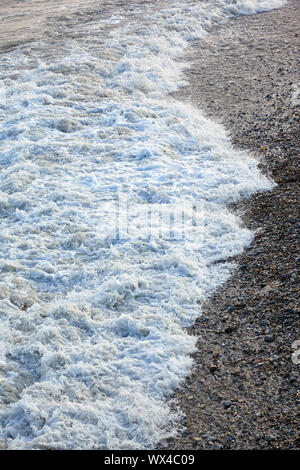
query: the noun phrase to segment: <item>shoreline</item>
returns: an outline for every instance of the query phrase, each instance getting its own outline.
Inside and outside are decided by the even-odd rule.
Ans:
[[[18,45],[24,68],[14,58],[8,65],[8,82],[16,80],[16,103],[8,153],[25,161],[24,172],[19,174],[19,167],[9,166],[6,188],[8,195],[21,192],[3,212],[17,246],[10,245],[3,264],[4,293],[3,314],[10,320],[3,366],[5,397],[1,407],[8,409],[0,449],[13,448],[52,449],[88,446],[114,446],[155,444],[166,420],[164,400],[157,404],[155,386],[165,394],[168,389],[160,379],[167,377],[181,352],[176,334],[169,348],[154,350],[154,360],[162,365],[145,377],[144,334],[149,331],[127,318],[124,324],[112,318],[111,310],[116,307],[116,319],[123,312],[137,311],[132,289],[136,288],[136,274],[147,281],[145,271],[136,269],[146,258],[146,251],[129,253],[128,272],[111,255],[111,245],[99,243],[94,229],[104,220],[95,216],[102,200],[88,178],[99,162],[96,186],[103,184],[111,197],[110,181],[131,179],[134,184],[137,178],[131,154],[132,140],[122,140],[123,132],[138,136],[139,127],[126,126],[112,131],[113,150],[130,157],[124,172],[119,167],[116,179],[111,166],[100,168],[98,154],[106,151],[106,143],[101,148],[102,128],[119,110],[119,96],[112,97],[113,106],[102,109],[102,99],[110,95],[112,82],[99,91],[98,59],[106,58],[102,42],[95,38],[89,20],[103,15],[94,9],[75,12],[72,17],[52,15],[53,0],[46,13],[37,9],[33,29],[26,30],[23,15],[16,24],[11,19],[8,43],[0,43],[0,54]],[[297,275],[294,258],[297,247],[297,195],[296,162],[299,107],[294,89],[300,78],[296,68],[296,46],[291,47],[292,37],[297,38],[296,1],[292,0],[288,7],[279,11],[239,18],[217,27],[205,39],[194,42],[183,59],[193,64],[187,73],[190,85],[173,94],[178,99],[198,107],[227,128],[236,149],[246,149],[262,160],[261,168],[278,182],[273,192],[257,195],[232,206],[232,210],[240,214],[244,224],[256,232],[256,239],[242,254],[229,260],[239,265],[239,270],[202,306],[195,302],[194,316],[202,314],[188,332],[199,339],[192,374],[175,394],[186,417],[186,429],[178,438],[167,440],[167,449],[296,448],[300,446],[296,409],[299,404],[299,368],[291,360],[293,340],[300,339]],[[69,69],[63,61],[69,38],[80,42],[82,38],[90,44],[87,55],[78,56]],[[164,269],[151,286],[152,293],[160,283],[162,304],[183,285],[170,283],[164,302]],[[139,31],[135,28],[132,33],[118,28],[122,41],[135,44]],[[141,353],[130,362],[130,353],[135,334],[142,343]],[[27,211],[23,221],[15,218],[15,202],[21,201]],[[156,4],[150,1],[135,0],[141,8],[131,10],[135,20],[146,2],[155,13]],[[79,402],[88,407],[88,414],[68,414]],[[163,312],[154,305],[155,328],[160,329]],[[55,335],[48,339],[40,333],[45,325],[55,329]],[[187,353],[185,367],[179,368],[182,381],[191,362]],[[79,181],[85,185],[80,197],[72,191]],[[14,40],[20,28],[24,29],[23,46]],[[52,75],[52,58],[57,59],[59,78]],[[148,398],[148,383],[155,393],[155,407]],[[104,21],[103,35],[118,26]],[[28,113],[27,86],[32,81],[29,101],[35,104]],[[124,116],[133,103],[129,98],[119,115]],[[69,375],[71,365],[75,371],[78,361],[83,374]],[[35,71],[35,61],[44,57],[46,64]],[[44,106],[54,102],[49,122]],[[104,257],[103,269],[99,270],[99,245]],[[114,280],[120,272],[120,282],[105,284],[107,277]],[[65,212],[66,203],[48,206],[53,201],[66,201],[70,212]],[[27,246],[18,242],[28,235],[31,241]],[[26,131],[18,142],[19,123]],[[19,91],[24,86],[24,102],[19,103]],[[129,10],[123,18],[125,26],[132,14]],[[157,124],[148,141],[156,139]],[[181,186],[184,191],[191,180],[186,178]],[[86,128],[93,140],[85,143]],[[78,131],[83,133],[78,137],[64,134]],[[141,43],[142,56],[147,57],[147,49]],[[142,375],[134,376],[136,362]],[[51,388],[53,376],[60,389]],[[189,284],[184,284],[183,295],[189,290]],[[53,412],[58,418],[52,429]],[[17,263],[5,264],[12,256]],[[76,119],[65,122],[65,114]],[[128,253],[120,249],[120,260]],[[62,83],[68,92],[60,94]],[[7,158],[7,163],[15,165],[14,159]],[[159,182],[153,174],[149,182]],[[181,138],[176,127],[173,136]],[[124,5],[124,0],[109,3]],[[276,30],[283,32],[277,41]],[[187,170],[192,165],[187,155]],[[61,407],[61,397],[68,408]],[[18,260],[25,261],[19,270]],[[115,284],[122,287],[120,296]],[[72,218],[76,211],[76,227]],[[266,28],[260,26],[266,18]]]
[[[204,305],[200,316],[188,332],[198,337],[197,350],[193,356],[194,363],[192,372],[175,396],[186,417],[184,421],[185,430],[178,437],[158,446],[158,449],[300,449],[299,406],[300,366],[292,362],[292,343],[300,338],[299,280],[297,266],[299,262],[297,234],[299,230],[297,203],[299,196],[299,184],[297,178],[299,151],[299,102],[300,70],[298,58],[299,38],[297,28],[300,18],[299,1],[291,0],[287,5],[277,10],[239,18],[218,27],[203,40],[194,43],[184,58],[191,66],[186,74],[189,85],[172,95],[177,99],[190,102],[221,123],[229,130],[233,144],[239,149],[249,151],[260,159],[260,169],[276,182],[276,187],[270,192],[257,194],[234,205],[232,209],[242,217],[243,223],[256,233],[253,242],[242,254],[231,260],[237,264],[236,272]]]

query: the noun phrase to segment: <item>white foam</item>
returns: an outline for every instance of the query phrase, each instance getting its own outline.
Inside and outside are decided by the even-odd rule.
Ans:
[[[254,237],[226,207],[230,203],[255,192],[272,188],[273,183],[259,173],[256,160],[245,153],[234,150],[224,129],[189,105],[177,102],[166,95],[184,83],[184,64],[175,61],[191,39],[203,35],[211,25],[236,15],[252,13],[280,6],[280,0],[248,0],[233,2],[178,3],[157,12],[144,13],[144,23],[129,22],[113,28],[105,44],[97,39],[97,24],[81,26],[85,39],[69,42],[69,54],[56,57],[38,52],[47,50],[47,41],[41,42],[28,55],[26,47],[0,57],[5,84],[5,99],[0,104],[5,116],[0,128],[0,213],[2,221],[0,270],[1,366],[0,419],[3,437],[11,449],[78,449],[82,448],[151,449],[162,439],[175,435],[180,426],[181,413],[167,400],[190,372],[195,340],[183,330],[200,315],[202,301],[229,276],[234,267],[229,263],[214,263],[239,253]],[[183,203],[187,209],[187,224],[192,227],[191,203],[203,207],[204,240],[168,239],[166,225],[157,224],[150,240],[140,239],[140,225],[147,224],[144,208],[171,207],[178,222]],[[118,195],[126,196],[132,221],[128,238],[116,239],[116,199]],[[176,235],[181,231],[180,222],[173,227]],[[110,24],[118,25],[119,17],[112,17]],[[13,72],[18,72],[18,79],[10,79]]]

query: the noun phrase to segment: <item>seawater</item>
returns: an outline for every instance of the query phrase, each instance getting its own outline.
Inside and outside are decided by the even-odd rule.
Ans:
[[[256,159],[244,152],[233,149],[227,132],[192,106],[174,100],[169,94],[185,84],[184,71],[188,65],[180,60],[191,40],[208,35],[211,27],[242,14],[252,14],[283,5],[281,0],[265,0],[141,3],[128,2],[105,10],[103,2],[64,2],[57,14],[53,2],[31,1],[19,15],[30,24],[30,15],[39,15],[52,6],[49,23],[37,22],[40,28],[31,39],[0,54],[0,213],[1,221],[0,248],[0,417],[2,446],[15,449],[152,449],[161,440],[176,435],[181,426],[181,411],[170,397],[190,372],[196,339],[184,330],[200,316],[202,302],[226,280],[235,266],[225,260],[239,253],[253,240],[253,235],[227,207],[231,203],[259,191],[272,189],[273,183],[258,170]],[[17,17],[16,10],[9,10],[3,20],[8,29]],[[159,214],[155,224],[148,215]],[[186,234],[182,237],[183,217]],[[189,236],[196,229],[197,237]]]

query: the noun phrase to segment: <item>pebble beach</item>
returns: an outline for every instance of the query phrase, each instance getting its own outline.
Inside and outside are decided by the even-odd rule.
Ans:
[[[300,447],[299,409],[300,401],[299,365],[292,363],[293,342],[299,339],[299,106],[299,38],[300,6],[298,1],[291,0],[285,7],[273,11],[236,19],[222,27],[216,28],[206,41],[194,44],[187,53],[192,68],[188,71],[189,86],[175,95],[178,99],[188,99],[227,128],[235,145],[251,151],[259,160],[262,171],[271,176],[277,185],[272,191],[256,195],[235,205],[232,209],[242,216],[245,225],[256,232],[255,240],[243,253],[234,259],[238,267],[235,275],[213,295],[203,308],[202,315],[189,332],[198,336],[197,351],[194,355],[194,367],[184,386],[176,395],[186,416],[185,422],[186,428],[179,438],[169,443],[173,449],[296,449]]]

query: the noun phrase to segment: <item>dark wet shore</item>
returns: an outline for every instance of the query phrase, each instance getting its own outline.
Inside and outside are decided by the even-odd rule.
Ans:
[[[256,231],[255,241],[245,252],[234,260],[239,265],[236,274],[204,305],[203,314],[189,332],[198,336],[198,349],[194,356],[193,372],[177,395],[181,407],[186,416],[184,434],[162,447],[172,449],[295,449],[300,447],[300,386],[299,378],[300,366],[292,362],[292,343],[300,338],[299,321],[299,227],[299,115],[300,93],[299,44],[300,2],[293,0],[282,9],[247,17],[241,17],[219,28],[204,41],[194,44],[186,56],[192,65],[187,74],[190,85],[176,94],[176,98],[191,102],[211,116],[220,120],[230,132],[234,143],[239,148],[248,149],[261,158],[261,168],[274,179],[278,186],[271,192],[257,195],[241,203],[233,209],[241,214],[246,226]]]

